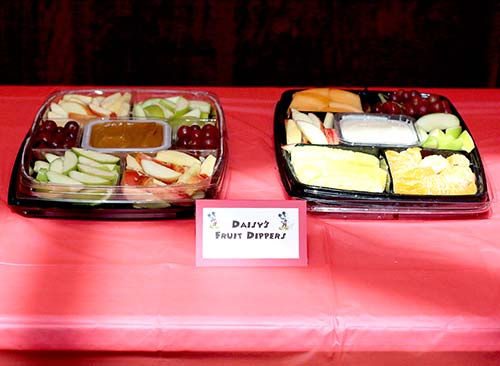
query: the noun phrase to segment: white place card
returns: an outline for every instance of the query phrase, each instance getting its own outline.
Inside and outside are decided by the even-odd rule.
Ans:
[[[267,201],[253,200],[196,200],[196,266],[307,266],[307,243],[306,202],[299,200]]]

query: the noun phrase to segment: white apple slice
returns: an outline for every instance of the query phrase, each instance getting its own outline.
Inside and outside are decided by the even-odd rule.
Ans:
[[[60,158],[61,157],[52,153],[45,153],[45,155],[44,156],[46,160],[50,163],[56,159]]]
[[[97,115],[103,117],[108,117],[111,115],[111,111],[94,103],[90,103],[88,106],[91,111]]]
[[[445,130],[448,128],[456,127],[460,126],[460,121],[457,116],[449,113],[431,113],[421,117],[415,122],[415,126],[419,126],[427,132],[429,132],[435,129]]]
[[[89,104],[91,103],[93,98],[90,96],[83,95],[79,94],[66,94],[63,96],[63,100],[66,101],[76,101],[85,104]]]
[[[155,158],[162,162],[183,166],[190,166],[194,164],[200,164],[200,160],[186,153],[180,151],[174,150],[162,150],[157,153]]]
[[[62,108],[59,104],[53,102],[53,103],[50,104],[50,110],[54,113],[61,116],[61,117],[66,118],[68,117],[68,112]]]
[[[310,118],[307,114],[294,109],[292,109],[292,118],[296,121],[304,121],[309,123],[313,123]]]
[[[330,128],[334,128],[334,116],[332,112],[327,112],[325,115],[324,122],[323,120],[323,125],[325,129]]]
[[[292,144],[301,143],[302,141],[302,133],[294,119],[288,119],[286,120],[285,120],[286,142],[288,144]]]
[[[117,116],[121,117],[128,116],[128,115],[130,111],[130,103],[125,101],[125,102],[122,103],[117,113]]]
[[[126,160],[126,169],[134,170],[136,171],[143,172],[142,166],[141,165],[132,155],[128,154],[127,153]]]
[[[327,144],[328,142],[326,136],[320,128],[313,124],[298,120],[300,121],[296,121],[297,125],[302,133],[311,144]]]
[[[314,113],[308,113],[308,116],[312,123],[318,127],[324,127],[323,122],[319,119],[318,115],[317,117]]]
[[[194,164],[190,166],[190,167],[186,169],[182,175],[178,178],[177,183],[194,184],[198,183],[202,180],[201,176],[200,178],[201,164]]]
[[[116,92],[112,94],[105,97],[100,104],[102,106],[100,107],[106,108],[111,110],[112,105],[120,99],[122,95],[120,92]]]
[[[181,175],[181,173],[155,162],[155,161],[147,159],[141,159],[141,165],[145,173],[164,182],[170,183],[176,181]]]
[[[65,110],[68,114],[73,113],[83,115],[89,115],[88,111],[90,111],[82,104],[77,102],[71,101],[63,101],[59,103],[60,107]]]
[[[217,159],[212,155],[208,155],[203,161],[200,167],[200,173],[199,171],[200,176],[205,176],[210,177],[214,174],[213,173]]]

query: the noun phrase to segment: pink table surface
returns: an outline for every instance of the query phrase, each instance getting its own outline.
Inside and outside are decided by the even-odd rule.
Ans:
[[[216,355],[288,355],[287,364],[307,364],[307,360],[331,360],[339,355],[374,354],[411,354],[419,358],[453,353],[483,356],[483,363],[495,359],[500,351],[500,217],[496,198],[500,172],[500,89],[419,89],[445,95],[453,102],[469,126],[486,167],[493,199],[490,218],[467,220],[351,220],[308,216],[309,265],[304,268],[195,268],[195,219],[124,222],[26,218],[14,213],[7,204],[8,183],[15,156],[38,108],[54,87],[29,87],[1,86],[0,91],[0,305],[0,350],[6,353],[40,351],[150,353]],[[219,95],[227,120],[229,151],[226,199],[286,199],[275,162],[273,140],[273,113],[276,102],[285,88],[203,88]]]

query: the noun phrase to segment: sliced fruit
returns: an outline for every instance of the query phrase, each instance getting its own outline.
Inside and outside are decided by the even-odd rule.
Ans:
[[[302,141],[302,134],[296,123],[294,119],[289,119],[285,120],[286,142],[288,144],[292,144],[301,143]]]
[[[79,163],[95,167],[101,169],[109,171],[115,171],[119,169],[119,165],[115,164],[107,163],[100,163],[92,159],[90,159],[84,156],[78,156],[78,163]]]
[[[457,116],[449,113],[430,113],[419,118],[415,123],[416,126],[420,126],[422,128],[427,132],[429,132],[435,129],[446,130],[447,128],[460,127],[460,121]]]
[[[323,125],[325,129],[328,128],[333,128],[334,126],[334,117],[333,113],[329,112],[328,111],[325,115],[324,122],[323,120]]]
[[[48,170],[49,170],[49,166],[50,166],[49,162],[42,160],[36,160],[33,167],[34,172],[38,172],[43,169]]]
[[[116,181],[117,175],[118,174],[114,171],[110,171],[101,169],[80,163],[81,164],[77,164],[77,170],[81,172],[89,174],[103,178],[112,181]]]
[[[358,111],[362,112],[363,110],[360,97],[359,95],[350,91],[339,89],[330,88],[328,94],[331,101],[342,104],[346,104],[351,106]]]
[[[54,160],[59,158],[61,157],[52,153],[46,153],[44,156],[46,160],[50,163]]]
[[[138,103],[136,103],[133,108],[133,115],[136,117],[143,118],[141,117],[146,117],[146,114],[142,106]]]
[[[69,117],[69,113],[73,113],[86,116],[90,114],[88,108],[84,105],[78,102],[66,101],[68,102],[64,101],[59,103],[59,106],[67,112]]]
[[[164,182],[170,183],[171,182],[175,182],[182,174],[178,172],[165,166],[155,162],[155,161],[147,159],[141,159],[141,165],[145,173]]]
[[[95,114],[102,117],[108,117],[112,114],[111,110],[105,108],[100,106],[100,105],[92,103],[91,103],[88,105],[90,110]]]
[[[196,158],[186,153],[180,151],[174,150],[162,150],[157,153],[155,158],[159,161],[172,164],[184,166],[190,166],[194,164],[200,164],[200,161]]]
[[[53,102],[53,103],[50,104],[50,110],[55,113],[62,116],[67,118],[68,116],[68,112],[62,108],[59,104]]]
[[[83,185],[83,183],[68,176],[58,172],[52,171],[48,170],[50,171],[47,171],[47,177],[49,181],[49,182],[61,184],[79,185]],[[75,170],[71,173],[76,172]]]
[[[86,157],[101,163],[112,163],[110,164],[118,163],[120,159],[119,157],[109,154],[94,151],[81,148],[74,147],[72,149],[77,155]]]
[[[40,182],[49,182],[47,174],[48,170],[49,169],[40,169],[37,173],[35,179]]]
[[[181,96],[177,100],[173,118],[177,118],[183,115],[189,111],[189,101],[185,98]]]
[[[302,121],[296,121],[298,127],[307,140],[312,144],[327,144],[328,142],[326,137],[322,130],[313,124]]]
[[[49,171],[57,172],[58,173],[62,174],[63,172],[63,164],[64,166],[63,158],[59,157],[51,162],[49,166]]]
[[[135,171],[142,172],[143,170],[141,165],[132,155],[128,154],[127,153],[126,160],[126,169],[134,170]]]
[[[446,128],[445,130],[445,134],[455,139],[459,137],[462,131],[462,127],[460,126],[456,126],[458,127],[454,127]]]
[[[110,184],[114,183],[107,179],[94,175],[93,175],[75,170],[69,172],[69,177],[77,181],[87,185],[112,185]]]
[[[214,174],[213,173],[215,166],[217,160],[216,160],[215,156],[211,155],[208,155],[203,161],[200,167],[200,175],[210,177]]]
[[[147,118],[148,117],[161,118],[165,118],[165,116],[163,110],[161,106],[157,104],[153,104],[143,107],[144,112]]]
[[[84,104],[89,104],[92,102],[93,98],[90,96],[78,94],[66,94],[63,96],[63,100],[68,101],[77,101]]]
[[[460,134],[461,135],[457,138],[462,141],[462,145],[461,149],[469,153],[475,148],[475,144],[471,136],[467,130],[465,130]]]
[[[70,171],[75,169],[77,165],[78,161],[78,157],[74,152],[70,150],[66,150],[64,154],[63,163],[62,173],[67,175]]]
[[[205,114],[209,115],[211,111],[211,104],[208,102],[196,100],[192,100],[190,101],[189,102],[189,107],[192,109],[198,109],[203,113],[207,113]]]

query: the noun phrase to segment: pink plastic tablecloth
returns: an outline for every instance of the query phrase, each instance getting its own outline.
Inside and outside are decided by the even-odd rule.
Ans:
[[[486,168],[493,197],[492,213],[488,219],[457,220],[350,220],[308,216],[309,266],[302,268],[195,268],[195,219],[121,222],[26,218],[14,213],[7,204],[8,183],[15,156],[38,108],[54,87],[18,87],[2,86],[0,90],[0,352],[5,357],[19,362],[40,360],[52,351],[67,351],[66,355],[98,355],[110,357],[118,363],[129,357],[139,363],[170,361],[205,364],[212,363],[253,364],[265,360],[265,364],[377,364],[437,364],[479,361],[483,364],[497,361],[500,353],[500,217],[496,200],[500,178],[500,89],[425,89],[447,96],[456,106],[472,132]],[[229,161],[225,199],[286,199],[275,162],[273,140],[273,111],[284,88],[200,88],[218,93],[226,115],[229,138]]]

